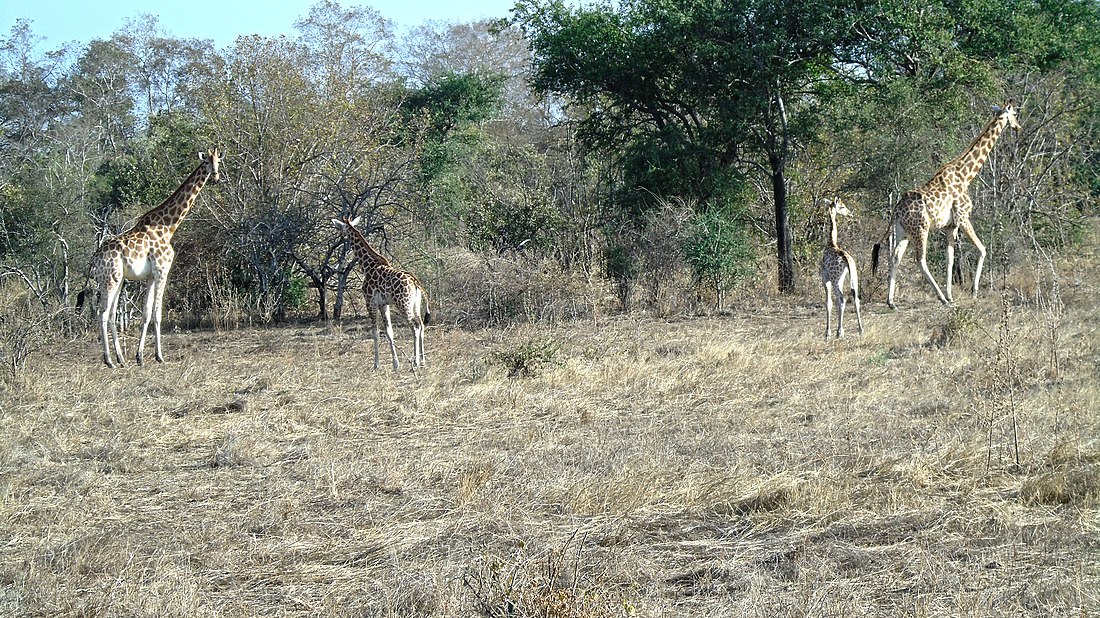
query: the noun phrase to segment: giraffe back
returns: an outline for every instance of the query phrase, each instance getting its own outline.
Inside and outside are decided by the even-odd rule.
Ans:
[[[363,291],[368,303],[375,307],[388,306],[398,310],[411,322],[420,315],[425,296],[422,286],[415,276],[390,265],[378,264],[365,271]]]

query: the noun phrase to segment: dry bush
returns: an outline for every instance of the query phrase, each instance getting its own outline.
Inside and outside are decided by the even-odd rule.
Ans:
[[[590,319],[606,310],[612,299],[610,284],[599,275],[565,270],[553,260],[532,261],[519,256],[509,258],[484,256],[457,249],[441,259],[443,266],[436,276],[441,283],[433,292],[433,300],[447,323],[465,327],[526,322],[545,323]]]

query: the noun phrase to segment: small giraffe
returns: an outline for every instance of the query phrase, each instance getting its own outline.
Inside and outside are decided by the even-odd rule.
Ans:
[[[834,297],[838,313],[836,335],[838,339],[844,336],[843,318],[846,304],[844,290],[845,279],[847,278],[852,293],[860,335],[864,334],[860,308],[859,286],[855,260],[853,256],[839,247],[838,242],[837,215],[849,216],[850,211],[839,197],[834,197],[827,208],[830,221],[830,234],[829,241],[824,248],[821,264],[822,281],[826,296],[826,313],[825,336],[827,341],[830,337],[831,314]]]
[[[171,241],[174,234],[193,206],[200,191],[208,181],[218,182],[221,154],[215,149],[199,155],[200,164],[171,196],[159,206],[143,214],[131,229],[103,243],[92,256],[89,268],[92,276],[98,283],[100,301],[99,320],[104,362],[108,367],[115,367],[110,351],[108,331],[113,338],[114,353],[120,366],[125,366],[116,323],[117,305],[124,280],[137,280],[146,282],[146,298],[143,316],[142,332],[135,359],[140,366],[143,361],[143,352],[149,325],[152,320],[154,327],[156,360],[162,363],[161,325],[163,294],[175,254]]]
[[[374,369],[379,369],[378,319],[380,309],[385,321],[386,335],[390,345],[394,372],[399,371],[399,363],[389,308],[393,306],[402,311],[413,332],[414,340],[413,367],[421,367],[426,362],[423,339],[425,326],[429,324],[431,315],[428,309],[428,298],[423,286],[416,277],[395,267],[368,243],[364,235],[356,226],[360,221],[360,217],[351,220],[345,219],[332,219],[333,224],[348,237],[358,258],[362,263],[364,274],[363,292],[370,307],[374,350]],[[421,319],[421,307],[424,315]]]
[[[889,273],[888,306],[895,309],[894,298],[897,271],[910,238],[916,241],[916,254],[921,270],[943,305],[952,302],[952,280],[955,245],[961,228],[979,252],[973,283],[973,295],[977,296],[986,249],[976,234],[970,219],[973,205],[967,189],[979,172],[1001,134],[1007,126],[1020,130],[1015,103],[1010,100],[1002,106],[993,106],[994,117],[961,155],[940,168],[926,184],[903,195],[895,207],[892,223],[884,237],[892,234],[897,240],[893,247]],[[946,294],[941,289],[929,270],[927,262],[928,237],[930,230],[948,228]],[[881,241],[874,245],[872,253],[873,270],[876,270]]]

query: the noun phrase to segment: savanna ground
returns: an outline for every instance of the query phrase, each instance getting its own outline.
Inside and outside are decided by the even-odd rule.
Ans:
[[[1086,255],[1058,265],[1056,279],[1040,267],[986,290],[977,302],[957,288],[957,310],[935,304],[909,259],[897,313],[876,302],[865,306],[866,335],[858,338],[850,309],[848,339],[823,342],[821,301],[815,291],[802,298],[772,299],[717,315],[673,319],[607,314],[588,321],[476,330],[447,326],[447,307],[432,308],[445,321],[428,331],[429,367],[421,372],[384,370],[373,372],[366,321],[236,330],[166,333],[168,363],[113,371],[102,368],[94,332],[31,357],[18,377],[5,383],[0,416],[0,614],[17,616],[1003,616],[1083,616],[1100,614],[1100,377],[1098,261],[1093,242]],[[406,358],[412,347],[407,329],[398,338]]]

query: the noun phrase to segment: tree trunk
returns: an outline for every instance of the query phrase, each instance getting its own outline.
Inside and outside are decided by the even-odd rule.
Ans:
[[[794,291],[794,272],[792,252],[792,238],[787,201],[787,191],[785,173],[785,162],[781,156],[773,152],[769,157],[774,201],[777,251],[779,292],[789,293]]]
[[[328,321],[327,302],[327,290],[325,284],[322,282],[317,286],[318,294],[319,312],[320,320],[324,321]]]
[[[780,293],[790,293],[794,291],[794,272],[792,252],[792,238],[787,201],[787,189],[785,171],[789,151],[787,115],[783,98],[778,89],[773,99],[773,107],[767,117],[767,154],[769,162],[774,202],[776,235],[777,243],[778,285]]]
[[[333,310],[333,320],[340,320],[341,318],[345,295],[347,291],[347,285],[350,274],[356,262],[353,260],[342,269],[337,271],[337,282],[336,295]]]

